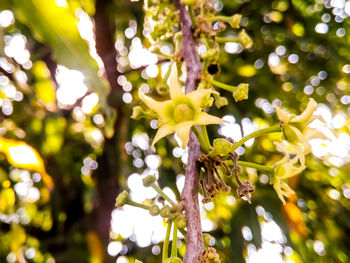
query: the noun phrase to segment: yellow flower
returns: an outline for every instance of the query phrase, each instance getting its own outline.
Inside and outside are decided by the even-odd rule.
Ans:
[[[316,129],[308,127],[311,122],[316,119],[321,119],[321,116],[314,116],[313,114],[317,106],[317,102],[310,97],[307,107],[302,114],[297,116],[294,114],[290,114],[283,110],[278,107],[275,107],[277,115],[281,122],[282,132],[283,138],[295,147],[296,154],[301,154],[305,155],[311,152],[311,147],[308,141],[314,138],[324,138],[324,136],[321,132]]]
[[[171,100],[157,101],[146,95],[140,89],[138,94],[141,100],[153,111],[158,115],[158,126],[159,128],[151,146],[153,150],[155,150],[154,146],[157,141],[166,136],[175,132],[181,139],[183,149],[187,146],[189,138],[190,130],[193,125],[198,125],[219,124],[224,122],[223,120],[217,117],[210,115],[205,112],[201,111],[201,102],[205,99],[214,91],[207,89],[198,89],[187,94],[184,94],[179,84],[176,64],[173,62],[169,79],[170,82],[169,87]]]
[[[275,164],[274,169],[274,176],[271,181],[276,192],[278,196],[285,205],[285,197],[289,198],[288,197],[295,193],[288,185],[285,181],[286,180],[302,172],[306,168],[305,164],[300,161],[301,165],[298,165],[299,156],[296,156],[292,159],[289,158],[289,153],[285,151],[285,149],[281,144],[275,143],[284,153],[286,155],[280,161]]]

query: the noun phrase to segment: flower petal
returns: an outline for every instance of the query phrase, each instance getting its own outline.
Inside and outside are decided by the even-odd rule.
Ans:
[[[181,87],[180,86],[178,78],[178,74],[177,67],[176,63],[173,63],[171,67],[171,70],[169,78],[169,87],[171,100],[173,100],[173,101],[178,98],[182,97],[185,95]]]
[[[284,206],[286,203],[284,197],[282,193],[280,182],[280,180],[277,180],[276,183],[275,182],[273,186],[278,196],[282,202]]]
[[[183,122],[176,125],[174,128],[176,132],[176,133],[180,138],[182,142],[182,148],[185,148],[187,145],[189,140],[190,130],[193,125],[194,125],[194,121],[186,121],[188,122]]]
[[[166,119],[165,113],[165,108],[171,104],[172,102],[170,100],[164,101],[159,102],[144,94],[141,89],[139,89],[138,94],[141,100],[152,110],[158,114],[161,119]]]
[[[213,93],[217,93],[216,91],[208,89],[198,89],[196,90],[191,92],[185,95],[185,96],[191,100],[194,105],[197,111],[198,110],[199,112],[201,104],[204,98],[209,94]]]
[[[291,189],[287,183],[283,182],[281,184],[281,190],[284,196],[289,197],[294,194],[295,194],[294,190]]]
[[[162,138],[174,132],[175,131],[173,126],[169,124],[165,124],[161,126],[160,126],[153,140],[151,147],[154,152],[155,150],[154,146],[156,142],[157,142]]]
[[[314,128],[309,128],[309,127],[305,130],[304,135],[304,137],[306,141],[308,141],[312,139],[318,138],[319,139],[323,139],[325,140],[329,138],[323,134],[325,133],[323,133],[319,130]]]
[[[301,123],[303,122],[308,123],[316,108],[317,108],[317,104],[315,100],[311,98],[310,98],[306,109],[305,109],[303,113],[298,116],[297,116],[291,120],[291,122],[296,123]]]
[[[200,112],[198,115],[197,119],[195,120],[195,124],[200,125],[216,124],[220,124],[226,122],[226,121],[222,119],[215,116],[209,114],[205,112]]]
[[[275,109],[279,120],[284,124],[282,125],[286,125],[289,122],[290,118],[290,114],[287,112],[276,106],[274,106]]]
[[[276,147],[280,149],[284,155],[284,157],[279,161],[275,163],[275,166],[277,166],[284,163],[288,162],[290,158],[289,159],[289,154],[285,145],[281,143],[275,142],[273,143],[277,146]]]

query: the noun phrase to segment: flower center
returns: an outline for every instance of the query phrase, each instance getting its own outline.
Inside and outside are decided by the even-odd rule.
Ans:
[[[174,110],[173,117],[174,121],[177,123],[193,120],[195,113],[191,107],[189,105],[185,104],[180,104],[176,106]]]

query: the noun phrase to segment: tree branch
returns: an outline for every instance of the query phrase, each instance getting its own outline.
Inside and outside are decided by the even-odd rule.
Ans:
[[[186,252],[184,258],[184,263],[195,263],[199,262],[199,256],[203,253],[204,248],[201,225],[200,214],[198,199],[199,173],[199,168],[197,160],[200,153],[200,147],[197,139],[191,130],[189,145],[189,152],[185,176],[185,185],[180,198],[183,200],[186,213],[187,223]],[[196,89],[200,79],[201,69],[201,65],[197,51],[195,41],[192,34],[192,23],[188,12],[185,6],[180,3],[180,0],[176,0],[175,5],[180,12],[180,16],[182,28],[182,39],[181,54],[185,61],[187,74],[186,85],[186,94]]]
[[[114,125],[115,132],[113,138],[106,138],[104,148],[102,155],[98,157],[99,168],[95,171],[93,175],[96,182],[97,194],[90,220],[93,228],[98,234],[104,246],[105,251],[105,256],[107,256],[106,250],[109,240],[111,213],[115,206],[115,198],[120,190],[119,181],[119,175],[121,172],[121,151],[122,145],[121,140],[127,126],[124,122],[121,100],[121,96],[123,91],[121,86],[118,84],[117,79],[120,74],[117,69],[117,60],[116,62],[117,53],[114,46],[115,40],[114,38],[116,29],[114,20],[108,14],[113,1],[111,0],[96,0],[95,5],[96,11],[94,17],[95,27],[96,49],[104,64],[105,74],[111,88],[108,100],[109,104],[116,110],[117,115],[117,119]],[[111,261],[105,257],[104,262]]]

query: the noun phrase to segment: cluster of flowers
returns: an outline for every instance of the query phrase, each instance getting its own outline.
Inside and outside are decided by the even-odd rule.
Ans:
[[[218,94],[216,90],[202,88],[186,94],[183,91],[179,83],[177,67],[176,63],[172,63],[169,79],[170,100],[157,101],[146,95],[140,88],[139,93],[140,98],[151,111],[147,112],[140,107],[135,107],[132,118],[137,118],[151,116],[157,118],[158,126],[158,130],[152,143],[151,147],[155,151],[155,143],[164,137],[175,132],[181,139],[183,149],[188,145],[190,130],[197,125],[221,124],[225,121],[204,111],[211,105],[209,103],[211,94]],[[311,147],[308,140],[315,138],[322,138],[323,134],[316,129],[307,126],[315,119],[321,119],[313,114],[318,104],[312,99],[310,99],[306,109],[303,113],[297,116],[289,113],[278,107],[275,108],[280,122],[280,130],[282,133],[282,142],[275,142],[276,146],[284,153],[284,157],[273,166],[273,174],[270,182],[273,186],[284,205],[285,203],[285,198],[290,196],[295,193],[287,184],[288,179],[300,173],[306,168],[305,161],[305,156],[311,152]]]
[[[320,116],[315,116],[313,114],[317,107],[316,101],[311,98],[304,112],[297,116],[289,113],[277,107],[275,108],[280,122],[282,133],[282,143],[275,142],[275,145],[284,153],[284,157],[274,165],[274,176],[271,183],[272,183],[281,201],[285,204],[285,197],[289,197],[295,193],[287,184],[286,180],[302,172],[306,168],[305,161],[305,156],[311,152],[311,148],[309,140],[316,138],[322,138],[325,136],[318,130],[307,126],[316,119],[322,120]]]

